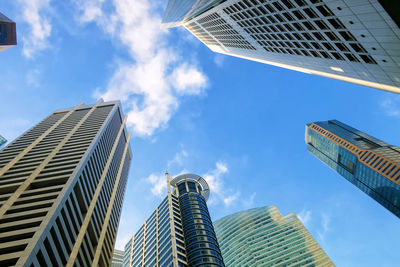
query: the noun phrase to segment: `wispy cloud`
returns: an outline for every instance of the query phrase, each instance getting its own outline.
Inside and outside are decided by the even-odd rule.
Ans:
[[[169,32],[160,28],[161,22],[158,6],[153,1],[145,0],[116,0],[112,2],[114,9],[111,13],[107,13],[102,9],[104,0],[92,0],[79,6],[81,22],[95,22],[116,40],[123,44],[131,57],[120,63],[110,80],[106,89],[101,91],[96,91],[94,95],[96,98],[101,97],[106,100],[121,99],[124,103],[128,110],[128,125],[132,127],[136,135],[148,136],[153,134],[156,129],[167,126],[170,119],[179,106],[180,98],[185,95],[198,95],[203,93],[208,84],[206,75],[194,64],[184,58],[168,38]],[[76,0],[77,4],[82,1]]]
[[[297,213],[297,216],[303,224],[307,227],[308,224],[311,220],[311,214],[312,214],[310,210],[303,209],[298,215]]]
[[[386,114],[389,116],[396,117],[400,117],[400,96],[396,95],[390,95],[383,99],[383,101],[381,101],[381,106]]]
[[[184,161],[188,156],[188,152],[185,150],[183,146],[182,146],[180,151],[176,153],[174,157],[167,163],[169,169],[172,166],[182,166],[184,162]]]
[[[165,196],[167,187],[166,177],[164,174],[160,174],[152,173],[146,178],[144,180],[151,184],[151,193],[154,195],[162,197]]]
[[[202,176],[207,182],[210,188],[210,196],[209,205],[215,205],[221,203],[221,202],[228,206],[232,205],[240,196],[240,192],[231,188],[227,186],[224,180],[225,173],[228,173],[228,165],[218,160],[215,165],[215,169],[212,169]]]
[[[235,190],[228,185],[225,181],[225,174],[228,173],[228,166],[224,163],[219,161],[215,163],[215,168],[210,170],[206,174],[201,175],[207,182],[210,188],[210,198],[208,202],[209,205],[213,205],[222,204],[226,206],[230,206],[234,204],[239,198],[241,194],[239,190]],[[167,187],[166,184],[166,178],[164,174],[158,173],[152,173],[147,177],[142,180],[152,185],[151,186],[150,190],[153,195],[161,197],[165,196]],[[180,162],[180,157],[186,157],[188,153],[184,150],[182,150],[176,154],[174,162]],[[252,205],[254,200],[255,192],[247,199],[241,204],[245,205]],[[173,175],[176,176],[187,172],[186,170],[182,170],[180,173]]]
[[[321,230],[317,232],[319,238],[323,241],[325,240],[325,238],[326,234],[330,231],[330,227],[331,217],[330,215],[326,213],[322,213],[321,216]]]
[[[33,58],[36,53],[49,47],[48,39],[51,35],[52,27],[50,21],[46,15],[50,8],[50,0],[20,0],[16,1],[20,4],[19,8],[22,13],[22,18],[29,26],[29,32],[25,34],[21,35],[21,37],[23,44],[23,53],[25,57],[29,58]]]

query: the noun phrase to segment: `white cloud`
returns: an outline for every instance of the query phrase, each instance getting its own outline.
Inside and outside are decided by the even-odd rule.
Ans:
[[[36,68],[28,71],[26,75],[26,79],[28,84],[34,87],[39,87],[40,85],[41,73],[42,73],[40,69]]]
[[[244,198],[242,202],[243,202],[243,206],[246,208],[253,208],[254,204],[254,201],[256,196],[256,192],[253,192],[248,198]]]
[[[237,192],[231,195],[226,196],[223,200],[223,201],[226,206],[229,206],[235,201],[239,198],[240,194],[241,193]]]
[[[226,56],[221,54],[216,53],[214,56],[214,62],[218,67],[222,67],[224,64],[224,63]]]
[[[216,162],[216,168],[207,172],[207,173],[201,176],[207,181],[210,188],[210,199],[208,202],[209,205],[215,205],[221,202],[228,206],[234,203],[240,196],[240,192],[234,190],[226,185],[223,177],[228,171],[228,167],[225,163],[221,162]]]
[[[326,234],[330,231],[330,226],[331,216],[329,214],[323,213],[322,212],[321,217],[322,217],[321,224],[322,229],[319,231],[317,233],[319,237],[323,242],[325,239]]]
[[[22,11],[22,18],[29,26],[29,33],[20,36],[23,43],[23,53],[25,57],[30,58],[34,57],[36,53],[49,47],[48,39],[51,34],[52,26],[49,20],[45,14],[47,13],[50,7],[50,0],[17,0],[20,5],[18,8]]]
[[[184,60],[176,47],[168,39],[168,31],[160,29],[161,21],[157,7],[151,0],[116,0],[112,2],[115,9],[112,13],[107,14],[102,10],[103,0],[91,0],[89,4],[80,6],[81,13],[80,22],[87,22],[93,21],[103,28],[106,33],[110,34],[127,48],[130,56],[126,61],[120,64],[111,79],[105,91],[101,92],[97,91],[94,95],[96,98],[101,97],[106,100],[121,99],[128,109],[128,119],[127,124],[132,127],[137,135],[152,135],[156,129],[165,127],[173,114],[179,106],[181,95],[200,95],[207,86],[207,78],[196,65]]]
[[[297,216],[304,225],[307,226],[308,223],[311,219],[311,211],[309,210],[304,209],[298,214],[297,215]]]
[[[174,165],[181,166],[183,165],[183,161],[188,157],[188,154],[186,150],[182,147],[180,151],[176,153],[173,159],[169,161],[168,162],[168,168],[169,168]]]
[[[388,116],[396,117],[400,117],[400,96],[392,94],[391,93],[390,97],[386,97],[381,103],[381,106],[385,112]]]
[[[166,177],[166,176],[162,174],[158,174],[152,173],[146,179],[145,177],[145,181],[149,182],[152,186],[151,191],[153,195],[159,196],[163,197],[166,193],[167,186]]]

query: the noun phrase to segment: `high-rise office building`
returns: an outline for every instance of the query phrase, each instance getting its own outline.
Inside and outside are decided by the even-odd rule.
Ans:
[[[166,27],[183,26],[213,51],[303,72],[338,79],[393,92],[400,93],[400,30],[399,5],[393,1],[379,0],[357,1],[301,0],[205,0],[201,1],[169,0],[162,23]]]
[[[246,210],[224,217],[214,222],[215,229],[225,263],[228,266],[235,267],[252,266],[334,266],[333,263],[307,230],[298,218],[292,213],[282,216],[278,209],[272,206]]]
[[[1,52],[17,44],[16,29],[16,24],[0,12],[0,52]]]
[[[128,243],[125,247],[125,252],[123,264],[124,267],[136,266],[169,266],[173,267],[182,266],[224,266],[223,261],[212,223],[206,203],[209,196],[209,188],[205,180],[200,176],[193,174],[183,174],[178,176],[173,179],[167,174],[168,193],[166,197]]]
[[[2,147],[7,141],[4,137],[0,135],[0,148],[2,148]]]
[[[400,218],[400,148],[386,143],[362,132],[336,120],[317,122],[311,123],[306,126],[306,132],[305,141],[307,145],[307,149],[315,156],[356,186],[378,202],[395,215]]]
[[[82,103],[72,108],[61,109],[56,111],[0,151],[0,266],[110,266],[114,245],[131,157],[129,142],[130,137],[125,128],[125,120],[119,102],[105,102],[101,100],[93,105],[86,105]]]
[[[124,256],[124,251],[119,250],[115,249],[114,250],[114,251],[110,267],[121,267],[123,262]]]

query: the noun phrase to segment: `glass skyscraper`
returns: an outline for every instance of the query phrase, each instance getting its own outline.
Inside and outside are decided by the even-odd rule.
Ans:
[[[193,267],[200,266],[225,266],[221,254],[213,226],[206,203],[209,195],[209,188],[205,180],[200,176],[193,174],[183,174],[178,176],[173,179],[167,173],[168,194],[144,224],[126,245],[123,263],[123,267],[154,266],[166,267],[189,266]]]
[[[0,151],[0,266],[24,266],[28,267],[51,266],[110,266],[131,158],[129,144],[130,136],[125,127],[126,116],[123,115],[120,102],[105,102],[101,100],[93,105],[86,105],[82,103],[74,107],[57,110]]]
[[[275,266],[334,266],[333,263],[307,230],[298,218],[292,213],[282,216],[278,209],[274,206],[268,206],[246,210],[224,217],[214,222],[215,229],[225,263],[229,267]]]
[[[379,0],[356,1],[302,0],[233,0],[207,1],[169,0],[165,13],[163,23],[164,27],[183,26],[213,51],[289,69],[355,83],[393,92],[400,93],[400,30],[398,6],[393,1]]]
[[[0,135],[0,150],[2,147],[7,141],[4,137]]]
[[[14,22],[1,13],[0,14],[0,52],[1,52],[17,44],[16,26],[15,22]]]
[[[386,143],[362,132],[336,120],[317,122],[311,123],[306,126],[306,133],[305,140],[307,145],[307,149],[314,155],[330,167],[370,196],[395,215],[400,218],[400,148]]]

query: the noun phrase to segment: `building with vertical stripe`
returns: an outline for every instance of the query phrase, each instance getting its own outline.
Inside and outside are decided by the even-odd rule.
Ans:
[[[200,176],[193,174],[183,174],[172,179],[167,172],[167,179],[168,191],[167,195],[161,203],[143,225],[126,245],[123,263],[123,267],[153,266],[168,267],[189,266],[193,267],[202,266],[225,266],[223,261],[206,202],[209,196],[209,188],[205,180]]]
[[[124,256],[124,251],[120,250],[114,249],[113,255],[110,267],[121,267],[123,262]]]
[[[291,213],[283,216],[275,206],[262,207],[246,210],[226,216],[214,222],[215,229],[222,253],[226,265],[232,267],[255,266],[302,266],[306,267],[326,266],[334,266],[333,263],[307,230],[295,214]]]
[[[289,69],[336,79],[394,92],[400,94],[400,5],[393,1],[385,0],[353,0],[343,1],[321,0],[169,0],[162,21],[164,27],[183,26],[214,52],[225,54]]]
[[[93,105],[86,105],[82,103],[74,107],[57,110],[0,151],[0,266],[24,266],[29,267],[52,266],[110,266],[131,158],[129,143],[130,136],[125,127],[126,116],[124,118],[120,102],[105,102],[101,100]]]
[[[1,52],[16,45],[17,44],[16,23],[11,20],[7,17],[1,13],[0,14],[0,52]]]
[[[386,143],[362,132],[336,120],[328,120],[330,121],[316,122],[307,124],[305,140],[308,149],[311,153],[375,200],[396,216],[400,218],[400,148]]]

